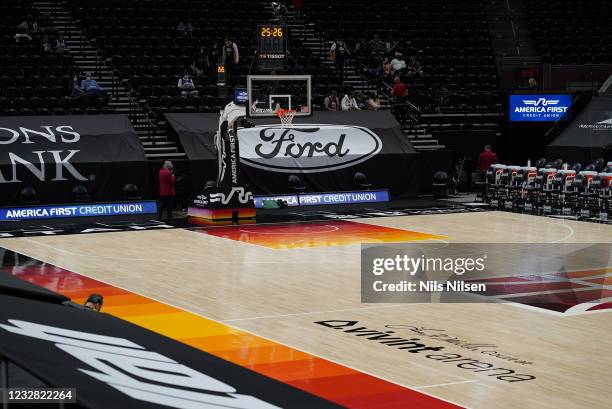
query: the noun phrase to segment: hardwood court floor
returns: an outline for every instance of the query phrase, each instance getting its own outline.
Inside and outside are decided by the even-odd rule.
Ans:
[[[144,295],[411,388],[472,408],[594,408],[609,409],[612,405],[612,391],[609,370],[612,365],[612,310],[572,315],[517,304],[361,304],[360,299],[360,248],[357,242],[428,240],[471,243],[611,243],[612,226],[497,212],[358,219],[359,225],[335,221],[306,225],[287,234],[288,226],[274,226],[261,230],[247,226],[204,231],[181,229],[65,236],[5,239],[0,242],[1,246]],[[428,358],[424,353],[413,354],[343,330],[359,327],[380,331],[393,331],[394,337],[415,338],[427,345],[444,346],[445,359]],[[453,362],[453,358],[474,360],[536,377],[532,380],[512,382],[477,371],[480,367]],[[612,269],[593,272],[607,284]]]

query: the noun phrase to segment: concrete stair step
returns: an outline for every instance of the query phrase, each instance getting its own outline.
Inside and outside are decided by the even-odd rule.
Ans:
[[[142,141],[141,137],[142,144],[147,150],[151,150],[156,147],[161,148],[171,148],[176,150],[177,148],[175,142],[167,141],[155,141],[157,142]]]
[[[152,153],[171,152],[177,152],[178,150],[176,146],[161,146],[163,147],[157,146],[149,146],[151,147],[146,147],[144,151]]]
[[[167,140],[167,136],[163,135],[155,135],[149,136],[139,135],[139,139],[142,141],[156,141],[156,143],[160,143],[168,141]]]
[[[32,4],[41,13],[49,15],[54,27],[66,37],[66,43],[74,59],[75,64],[83,71],[94,71],[99,84],[108,90],[112,88],[114,84],[118,84],[117,78],[113,76],[113,69],[104,63],[107,59],[99,59],[99,51],[97,47],[92,46],[82,30],[75,26],[70,12],[61,5],[55,2],[37,1]],[[149,125],[141,125],[143,121],[148,121],[148,115],[143,108],[131,106],[129,93],[125,90],[120,90],[110,95],[111,101],[108,105],[118,113],[128,114],[131,121],[140,139],[147,158],[153,160],[164,158],[172,158],[177,159],[186,157],[185,153],[179,152],[179,148],[175,141],[170,141],[164,132],[157,131],[152,135],[150,135]]]
[[[417,148],[415,145],[415,150],[419,151],[424,150],[439,150],[444,149],[447,147],[444,145],[434,145],[430,146],[421,146]]]
[[[186,158],[186,154],[184,153],[177,152],[159,153],[149,153],[145,151],[145,154],[146,158],[151,159],[173,159]]]
[[[434,144],[436,145],[438,144],[438,140],[434,139],[421,140],[417,139],[412,139],[411,141],[414,146],[425,146]]]

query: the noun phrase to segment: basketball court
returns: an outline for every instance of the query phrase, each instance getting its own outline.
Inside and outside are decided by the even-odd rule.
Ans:
[[[530,407],[547,408],[608,408],[612,397],[606,375],[610,364],[608,335],[612,329],[609,303],[578,313],[559,312],[545,304],[531,305],[521,302],[452,304],[369,304],[360,302],[360,243],[436,242],[457,243],[611,243],[612,226],[500,212],[478,212],[341,220],[330,219],[304,223],[264,224],[143,231],[3,239],[0,244],[3,248],[43,262],[39,264],[5,253],[3,270],[82,302],[90,292],[105,294],[103,311],[175,339],[340,404],[352,407],[449,407],[504,408]],[[369,336],[383,333],[443,349],[444,356],[412,353]],[[612,267],[570,273],[568,280],[598,279],[607,285],[612,278]],[[517,290],[514,295],[533,295],[542,290],[536,286]],[[525,379],[503,376],[509,370]],[[507,254],[507,263],[514,263],[513,254]],[[498,372],[481,370],[492,365]],[[573,292],[565,288],[551,293]]]
[[[0,26],[0,401],[0,408],[164,409],[612,409],[612,354],[612,57],[609,4],[596,0],[577,4],[550,1],[540,10],[520,1],[273,1],[152,0],[112,1],[0,0],[4,21]]]

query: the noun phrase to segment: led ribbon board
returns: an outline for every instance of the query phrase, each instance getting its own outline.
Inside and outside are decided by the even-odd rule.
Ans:
[[[71,205],[38,206],[26,207],[0,208],[0,221],[16,221],[42,219],[69,218],[101,216],[134,215],[157,214],[157,205],[155,201],[140,201],[138,202],[106,203]]]
[[[256,196],[254,198],[256,208],[264,208],[264,200],[274,200],[272,201],[282,200],[286,202],[288,206],[334,205],[347,204],[364,203],[389,202],[389,194],[388,190],[379,190],[377,191],[336,192],[330,193],[308,193],[292,195]]]

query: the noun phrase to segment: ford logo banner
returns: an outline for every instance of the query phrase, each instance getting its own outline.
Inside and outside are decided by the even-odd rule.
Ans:
[[[284,128],[280,126],[261,126],[239,130],[240,148],[240,159],[243,164],[257,168],[271,171],[289,173],[305,173],[324,172],[352,166],[365,161],[377,155],[382,149],[381,139],[369,129],[357,126],[335,125],[294,125],[290,128]]]
[[[572,95],[545,95],[529,94],[527,95],[510,95],[509,113],[510,121],[525,122],[529,121],[548,122],[554,122],[562,118],[571,107],[572,103]]]

